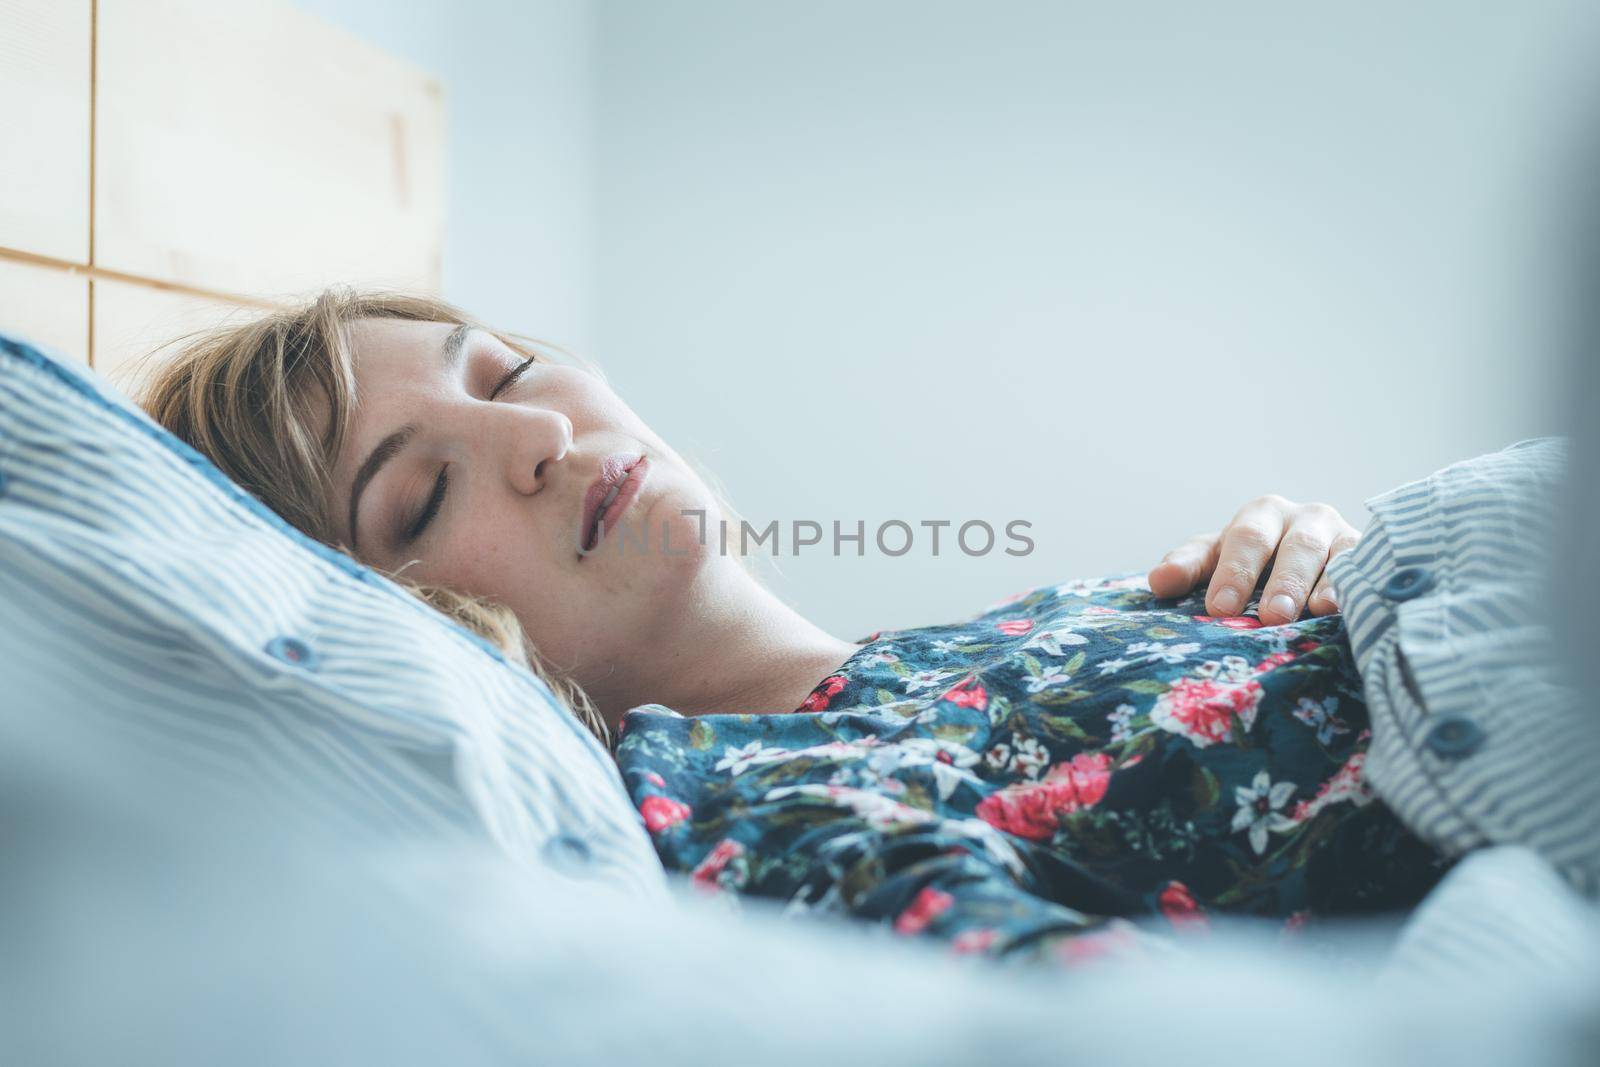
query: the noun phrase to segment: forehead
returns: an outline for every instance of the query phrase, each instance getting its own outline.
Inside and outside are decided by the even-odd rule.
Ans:
[[[375,386],[390,381],[414,380],[430,371],[437,373],[442,370],[438,358],[441,345],[457,327],[456,323],[411,321],[394,319],[362,318],[349,323],[346,331],[352,364],[359,392],[366,392],[365,386]]]
[[[409,419],[416,400],[443,389],[445,373],[439,350],[459,325],[454,323],[365,318],[350,321],[344,330],[356,389],[344,417],[343,447],[335,462],[336,477],[346,483],[355,467],[377,441]]]

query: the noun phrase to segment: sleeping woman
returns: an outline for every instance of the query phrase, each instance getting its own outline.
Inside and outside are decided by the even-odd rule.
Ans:
[[[663,863],[705,889],[780,898],[794,909],[853,915],[978,954],[1075,959],[1205,925],[1212,913],[1274,918],[1293,929],[1321,917],[1406,909],[1421,899],[1448,866],[1373,795],[1362,773],[1370,735],[1361,681],[1324,566],[1359,537],[1332,508],[1266,496],[1244,506],[1221,533],[1190,539],[1147,574],[1062,583],[1016,594],[971,619],[839,640],[784,603],[702,531],[730,513],[707,480],[638,418],[598,374],[429,299],[330,291],[310,304],[200,337],[153,365],[139,398],[150,414],[302,531],[389,575],[540,672],[612,749]]]

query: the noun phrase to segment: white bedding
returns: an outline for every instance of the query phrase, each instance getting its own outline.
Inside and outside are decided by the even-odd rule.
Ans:
[[[1600,1022],[1600,922],[1529,853],[1498,849],[1462,863],[1417,912],[1391,957],[1386,929],[1351,926],[1331,959],[1326,946],[1293,949],[1247,926],[1219,931],[1191,953],[1152,964],[1074,971],[1009,971],[875,931],[785,920],[754,902],[739,916],[702,901],[641,900],[525,870],[467,833],[399,834],[389,844],[352,849],[348,839],[278,803],[245,807],[188,779],[151,776],[149,754],[72,716],[42,719],[0,702],[0,810],[6,813],[6,861],[0,870],[0,1052],[4,1063],[160,1064],[375,1063],[925,1064],[948,1063],[1371,1065],[1583,1065]],[[1489,925],[1508,937],[1459,939],[1452,931]]]
[[[336,566],[197,473],[199,468],[60,375],[13,353],[0,367],[0,502],[0,626],[8,670],[0,694],[0,1063],[652,1063],[889,1064],[970,1063],[1401,1065],[1586,1064],[1600,1027],[1600,920],[1530,854],[1499,848],[1464,861],[1425,903],[1394,945],[1390,929],[1352,925],[1331,955],[1325,942],[1295,949],[1236,926],[1159,963],[1070,972],[1008,971],[872,931],[785,921],[753,902],[741,916],[661,893],[654,858],[608,764],[535,685],[383,583]],[[576,836],[594,844],[589,877],[575,880],[538,864],[546,844]],[[390,678],[345,653],[402,634]],[[196,554],[162,524],[206,524],[216,555]],[[317,667],[280,653],[285,635],[320,656]],[[48,471],[78,464],[75,483],[47,484]],[[271,556],[282,576],[244,581]],[[187,556],[214,564],[197,579]]]

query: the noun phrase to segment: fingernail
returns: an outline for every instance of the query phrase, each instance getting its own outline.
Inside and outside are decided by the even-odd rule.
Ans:
[[[1296,619],[1298,613],[1294,601],[1288,596],[1284,594],[1278,594],[1271,598],[1267,606],[1273,613],[1290,620]]]
[[[1239,593],[1230,588],[1225,588],[1214,597],[1217,610],[1226,615],[1230,615],[1236,612],[1240,603]]]

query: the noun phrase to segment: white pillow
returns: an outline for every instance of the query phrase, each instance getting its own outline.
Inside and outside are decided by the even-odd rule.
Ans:
[[[106,729],[133,731],[188,767],[207,767],[218,780],[274,789],[340,832],[401,836],[462,826],[486,835],[512,857],[642,894],[663,895],[666,880],[610,757],[540,680],[380,575],[299,533],[88,370],[0,333],[0,618],[10,682],[0,682],[0,700],[28,692],[40,715],[97,715]]]

